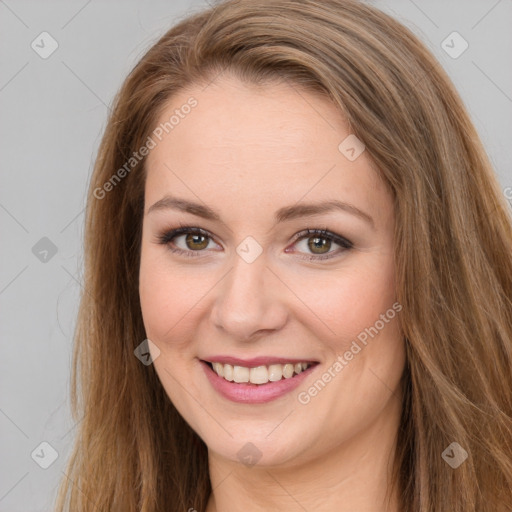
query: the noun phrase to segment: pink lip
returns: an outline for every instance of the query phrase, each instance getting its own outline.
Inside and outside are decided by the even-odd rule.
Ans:
[[[291,378],[260,385],[249,383],[240,383],[230,382],[219,376],[210,367],[206,362],[201,360],[200,362],[203,369],[212,386],[220,395],[234,402],[250,404],[258,404],[265,403],[278,398],[294,390],[304,381],[317,365],[308,368],[299,374]],[[247,366],[248,361],[244,361],[240,366]],[[240,360],[232,358],[225,358],[230,360],[240,361]],[[278,364],[277,359],[274,359],[275,364]],[[226,361],[223,357],[221,361]],[[266,362],[270,358],[265,358]],[[228,361],[227,364],[233,364]],[[288,362],[293,362],[289,359]]]
[[[212,362],[217,362],[223,364],[230,364],[234,366],[241,366],[251,368],[261,366],[267,366],[273,364],[299,363],[301,362],[316,363],[316,361],[305,359],[282,358],[274,357],[258,357],[250,359],[241,359],[229,356],[212,356],[203,358],[204,361]]]

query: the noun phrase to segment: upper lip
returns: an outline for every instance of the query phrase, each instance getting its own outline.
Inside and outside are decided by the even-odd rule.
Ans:
[[[214,363],[229,364],[235,366],[239,366],[251,368],[261,366],[267,366],[273,364],[300,363],[304,362],[309,363],[316,363],[318,362],[307,358],[302,359],[282,357],[268,357],[264,356],[247,359],[242,359],[230,356],[213,356],[209,357],[205,357],[203,361]]]

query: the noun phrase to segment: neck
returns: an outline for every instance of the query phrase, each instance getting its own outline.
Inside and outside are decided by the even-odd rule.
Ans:
[[[291,462],[287,465],[261,467],[257,465],[248,467],[209,451],[209,466],[212,489],[206,512],[239,512],[241,503],[245,512],[262,512],[270,510],[285,510],[289,512],[304,512],[304,510],[350,512],[357,510],[368,512],[399,512],[397,489],[391,490],[391,479],[392,465],[396,447],[396,436],[399,426],[401,407],[399,400],[391,400],[388,404],[389,410],[356,436],[322,454],[309,458],[306,462],[299,464]]]

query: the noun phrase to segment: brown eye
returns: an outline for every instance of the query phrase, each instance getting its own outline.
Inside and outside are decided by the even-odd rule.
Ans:
[[[353,249],[353,243],[346,238],[342,236],[325,229],[308,229],[296,234],[295,246],[299,253],[303,254],[302,258],[307,260],[314,261],[324,260],[340,256],[345,252]]]
[[[313,254],[324,254],[330,251],[331,245],[331,240],[321,237],[312,237],[308,239],[308,246]]]
[[[191,233],[186,236],[185,241],[188,249],[195,250],[200,250],[204,249],[208,246],[209,240],[207,236],[200,234],[195,233]]]
[[[160,234],[157,238],[158,243],[166,246],[171,252],[185,256],[197,257],[207,255],[211,249],[216,250],[221,247],[217,244],[212,236],[207,231],[196,227],[182,226],[179,228],[169,230]],[[217,249],[213,249],[216,245]]]
[[[321,260],[335,257],[352,248],[353,244],[346,238],[326,230],[313,229],[309,229],[302,232],[297,235],[295,244],[299,250],[298,253],[310,253],[302,256],[303,259],[312,260]],[[211,242],[219,248],[214,239],[207,231],[194,227],[183,226],[177,229],[172,229],[161,234],[157,239],[159,243],[168,247],[171,252],[186,256],[199,256],[206,255],[211,251],[206,251]],[[338,251],[331,251],[338,246]]]

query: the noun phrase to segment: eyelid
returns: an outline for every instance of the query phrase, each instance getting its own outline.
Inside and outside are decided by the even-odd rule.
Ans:
[[[305,238],[312,237],[312,235],[315,235],[333,240],[337,244],[347,248],[353,247],[353,243],[346,238],[331,231],[326,228],[308,228],[301,231],[294,236],[293,243]]]
[[[308,228],[299,232],[294,235],[292,245],[304,239],[311,238],[316,235],[320,238],[328,239],[341,247],[341,250],[318,255],[312,254],[306,255],[302,255],[301,259],[312,261],[323,260],[333,258],[339,254],[353,248],[353,243],[346,238],[331,231],[326,228]],[[166,230],[161,234],[157,236],[157,242],[163,245],[167,245],[172,252],[188,256],[195,257],[202,256],[201,252],[206,252],[205,249],[196,251],[170,247],[171,241],[180,236],[187,234],[199,234],[205,236],[219,245],[214,236],[208,231],[202,228],[194,226],[180,224],[179,227]],[[289,252],[286,248],[284,252]]]
[[[312,254],[304,255],[302,252],[300,258],[312,262],[332,259],[347,251],[352,249],[354,245],[350,240],[329,230],[326,227],[321,229],[317,228],[308,228],[296,234],[291,245],[295,245],[300,240],[311,238],[315,235],[319,238],[324,238],[332,241],[341,248],[337,251],[329,252],[322,254]]]
[[[188,226],[179,224],[181,225],[176,228],[172,228],[164,230],[160,235],[157,235],[157,242],[163,245],[167,245],[171,243],[171,241],[180,236],[189,234],[190,233],[198,235],[202,235],[207,237],[214,242],[219,245],[220,245],[215,239],[215,238],[210,232],[205,229],[194,226]],[[204,252],[202,251],[183,251],[186,252]],[[182,249],[177,249],[177,253]]]

